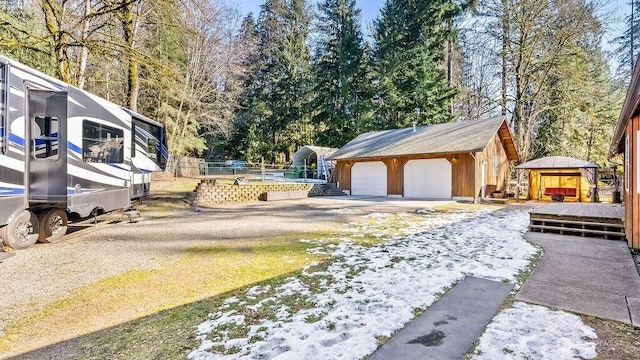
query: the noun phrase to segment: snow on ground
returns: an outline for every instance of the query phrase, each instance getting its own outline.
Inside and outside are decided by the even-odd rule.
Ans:
[[[516,302],[512,308],[506,309],[496,316],[480,338],[472,359],[476,360],[513,359],[591,359],[596,357],[596,344],[587,340],[598,338],[594,330],[583,323],[579,316],[560,311],[553,311],[545,307]]]
[[[315,264],[306,268],[301,276],[288,278],[279,285],[253,287],[243,296],[227,299],[222,307],[196,328],[200,346],[188,355],[193,360],[250,358],[307,359],[360,359],[376,350],[379,338],[390,336],[415,316],[415,310],[429,308],[443,292],[468,275],[499,281],[515,281],[518,274],[528,266],[530,258],[537,250],[523,239],[528,223],[527,209],[513,207],[496,211],[476,210],[397,215],[383,214],[368,214],[363,222],[351,225],[351,235],[332,241],[316,241],[311,252],[328,254],[333,258],[329,265]]]

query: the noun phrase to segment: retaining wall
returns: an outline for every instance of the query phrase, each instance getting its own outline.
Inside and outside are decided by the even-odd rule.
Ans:
[[[283,191],[306,191],[309,196],[321,196],[326,193],[325,184],[297,183],[251,183],[244,185],[218,184],[214,179],[204,179],[199,183],[194,191],[195,195],[193,201],[193,205],[221,204],[266,200],[266,192]]]

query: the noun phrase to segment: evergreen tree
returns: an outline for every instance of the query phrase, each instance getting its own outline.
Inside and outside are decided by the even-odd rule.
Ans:
[[[310,143],[313,130],[311,119],[310,101],[312,81],[310,54],[307,44],[310,22],[305,0],[267,0],[262,6],[260,15],[255,27],[257,43],[255,54],[247,59],[252,62],[249,72],[254,74],[246,78],[241,110],[238,114],[236,139],[246,136],[242,143],[246,146],[235,153],[243,154],[249,161],[258,161],[262,157],[271,162],[289,161],[294,152],[303,145]]]
[[[242,91],[239,97],[239,104],[236,114],[234,130],[227,144],[226,152],[234,157],[256,162],[264,156],[271,159],[273,154],[265,147],[268,138],[267,129],[261,122],[264,114],[262,112],[264,107],[258,96],[260,92],[259,84],[260,48],[260,37],[255,20],[252,13],[246,16],[241,25],[238,43],[245,47],[244,56],[241,65],[243,70]]]
[[[640,51],[640,0],[629,0],[628,14],[625,18],[625,29],[622,35],[614,39],[613,43],[618,46],[614,49],[614,54],[619,62],[619,66],[617,70],[617,75],[627,83],[631,77],[632,70]]]
[[[360,25],[360,10],[355,8],[355,0],[326,0],[318,5],[321,14],[318,20],[320,36],[314,63],[315,67],[315,106],[316,114],[314,120],[318,127],[317,143],[324,146],[340,147],[366,129],[366,123],[371,116],[371,79],[368,61]]]
[[[273,120],[279,133],[276,139],[276,150],[283,154],[285,162],[289,162],[295,152],[301,147],[311,142],[311,137],[314,133],[311,121],[310,101],[312,86],[312,72],[310,52],[307,45],[310,23],[310,17],[305,0],[290,0],[287,11],[287,30],[281,53],[279,70],[276,74],[277,78],[274,85],[275,89],[269,102],[273,110]]]
[[[453,39],[455,32],[453,22],[470,4],[466,2],[460,4],[449,0],[387,0],[382,8],[380,17],[375,23],[375,50],[374,54],[377,72],[378,94],[378,111],[377,116],[378,126],[384,128],[405,127],[414,122],[421,124],[430,124],[450,121],[452,117],[451,110],[451,100],[455,93],[455,89],[451,87],[447,78],[445,49],[447,42]]]

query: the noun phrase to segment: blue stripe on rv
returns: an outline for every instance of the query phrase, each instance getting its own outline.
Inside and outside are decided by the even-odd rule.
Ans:
[[[82,155],[82,148],[76,145],[69,141],[68,140],[67,145],[68,149],[79,154],[80,155]]]
[[[24,188],[14,188],[4,187],[0,187],[0,196],[20,195],[23,195],[24,193]]]
[[[25,146],[24,139],[10,132],[9,133],[9,141],[19,145],[21,146]]]

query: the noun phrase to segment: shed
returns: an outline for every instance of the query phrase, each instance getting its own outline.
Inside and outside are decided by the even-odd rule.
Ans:
[[[625,217],[624,221],[626,238],[629,246],[637,249],[640,248],[640,133],[640,67],[638,63],[639,59],[636,63],[614,133],[609,155],[610,159],[622,156],[622,161],[624,168],[624,185],[622,191],[622,197],[625,207]]]
[[[558,200],[574,202],[597,202],[597,180],[598,165],[593,163],[569,157],[559,156],[553,156],[533,160],[516,166],[519,190],[525,177],[528,182],[528,190],[527,195],[528,199],[545,201]]]
[[[509,174],[509,162],[519,159],[510,130],[505,118],[501,117],[456,122],[364,133],[356,137],[329,157],[336,161],[337,184],[339,188],[353,195],[396,196],[416,198],[451,199],[467,199],[476,200],[495,191],[505,191]]]
[[[293,166],[306,166],[310,168],[314,168],[318,171],[314,171],[314,177],[324,179],[328,179],[334,165],[327,157],[337,151],[338,149],[334,148],[324,147],[305,145],[296,152],[293,157]]]

